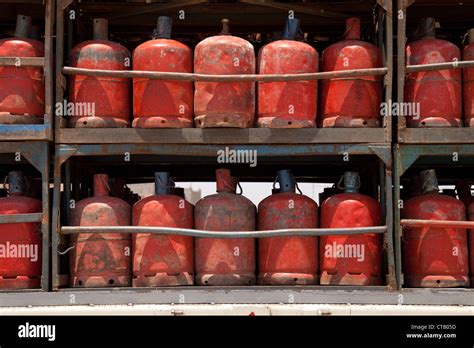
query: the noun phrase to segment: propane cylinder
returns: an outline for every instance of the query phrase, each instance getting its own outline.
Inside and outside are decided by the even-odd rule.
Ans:
[[[18,14],[15,34],[14,38],[0,40],[0,57],[18,57],[19,66],[0,66],[0,123],[5,124],[27,124],[42,123],[45,112],[45,87],[43,79],[43,67],[21,67],[21,58],[32,57],[44,57],[44,43],[30,38],[32,22],[31,17]]]
[[[419,104],[419,115],[405,115],[408,127],[462,127],[461,76],[461,69],[445,69],[443,70],[414,72],[406,75],[404,96],[405,102]],[[432,64],[457,61],[461,60],[460,49],[451,42],[435,38],[435,18],[424,18],[420,24],[419,34],[422,38],[407,45],[406,50],[406,65]]]
[[[247,128],[253,126],[255,114],[255,82],[195,82],[194,110],[196,127],[204,128],[213,127],[224,127]],[[194,70],[196,74],[221,75],[242,75],[255,73],[255,58],[253,46],[246,40],[229,34],[229,20],[222,19],[223,28],[220,35],[207,38],[202,41],[195,47]]]
[[[321,285],[382,285],[382,234],[345,235],[321,236],[320,243],[321,276],[320,281]],[[349,228],[381,226],[381,212],[379,202],[368,196],[359,193],[360,181],[358,172],[345,172],[338,185],[345,192],[333,195],[324,201],[321,206],[321,228]]]
[[[439,228],[427,227],[410,227],[403,230],[403,248],[402,253],[405,285],[409,287],[461,287],[469,285],[468,272],[468,246],[466,229],[446,227]],[[455,198],[437,193],[439,190],[435,170],[426,170],[421,173],[423,194],[412,198],[405,202],[402,211],[402,219],[438,220],[466,221],[466,216],[464,204]]]
[[[315,127],[317,107],[317,81],[296,81],[294,82],[275,82],[258,84],[258,119],[257,123],[259,127],[280,128],[292,128]],[[287,19],[283,39],[267,44],[259,52],[259,74],[290,74],[313,73],[318,71],[318,53],[314,48],[305,43],[296,41],[301,32],[299,19]]]
[[[40,283],[42,264],[42,248],[41,227],[41,223],[8,223],[6,224],[0,224],[0,289],[15,289],[36,288],[40,287]],[[28,190],[26,178],[22,172],[13,171],[8,174],[7,182],[9,187],[8,192],[9,196],[0,198],[0,215],[8,215],[40,213],[42,209],[41,201],[30,197],[25,196]]]
[[[272,285],[305,285],[316,284],[318,280],[318,237],[303,237],[295,236],[288,237],[262,238],[258,240],[258,257],[259,271],[258,280],[259,284]],[[304,195],[295,193],[295,181],[290,170],[281,170],[277,172],[280,188],[280,193],[273,194],[261,201],[258,207],[258,230],[266,230],[296,228],[316,228],[318,224],[318,207],[315,201]]]
[[[200,285],[250,285],[255,283],[255,240],[251,238],[232,238],[228,239],[218,238],[195,238],[195,245],[196,282]],[[217,169],[216,174],[217,193],[203,198],[196,203],[195,212],[195,228],[200,230],[217,231],[254,231],[256,226],[256,208],[251,201],[236,192],[237,178],[231,177],[229,169]]]
[[[71,272],[70,283],[71,287],[118,287],[131,285],[131,242],[129,234],[117,233],[80,233],[72,236],[71,243],[73,247],[70,259],[70,268]],[[93,197],[87,198],[77,202],[75,208],[71,210],[71,226],[130,226],[130,205],[120,198],[109,196],[108,174],[95,174],[94,178]]]
[[[69,102],[73,105],[72,112],[68,106],[64,111],[69,117],[69,126],[81,128],[108,128],[125,127],[129,126],[130,106],[130,80],[126,78],[93,76],[71,75],[70,79]],[[110,70],[130,70],[131,56],[128,50],[120,44],[108,40],[108,20],[95,18],[93,22],[94,28],[93,40],[83,42],[72,49],[69,58],[69,63],[72,67],[89,69]]]
[[[348,77],[325,79],[321,81],[321,127],[380,127],[380,107],[382,99],[382,78],[378,76],[370,76]],[[360,40],[360,33],[361,27],[360,18],[349,18],[346,22],[346,28],[343,41],[333,44],[324,50],[322,56],[322,72],[333,71],[376,68],[382,67],[382,55],[380,49],[374,45]]]
[[[141,233],[133,235],[133,287],[193,285],[193,237],[178,235],[158,235]],[[182,228],[193,229],[193,206],[183,198],[174,194],[174,184],[171,180],[168,172],[156,172],[155,177],[155,195],[144,198],[135,204],[133,208],[132,220],[133,226],[148,226]]]
[[[176,81],[154,80],[147,78],[134,78],[133,83],[133,127],[144,128],[188,128],[193,126],[193,83],[189,81]],[[142,44],[135,49],[133,55],[133,66],[135,70],[188,73],[192,73],[193,63],[192,50],[187,46],[177,41],[171,39],[172,18],[159,16],[157,27],[153,33],[153,39]]]
[[[474,68],[467,68],[463,70],[463,92],[464,114],[465,125],[468,127],[474,127]],[[464,47],[463,54],[463,61],[474,61],[474,28],[468,31],[468,44]]]

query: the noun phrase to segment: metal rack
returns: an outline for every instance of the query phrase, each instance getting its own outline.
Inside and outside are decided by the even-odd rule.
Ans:
[[[373,1],[372,6],[379,5],[377,13],[379,28],[377,39],[378,45],[384,52],[384,68],[352,71],[314,73],[289,76],[253,75],[238,76],[234,75],[223,75],[203,76],[195,74],[129,71],[124,72],[77,69],[63,65],[65,52],[72,47],[72,24],[67,22],[68,42],[65,42],[65,12],[73,6],[81,10],[84,16],[103,15],[110,18],[111,24],[119,27],[121,23],[143,25],[143,22],[132,21],[130,17],[143,16],[145,22],[157,13],[175,15],[177,10],[201,11],[199,6],[212,7],[212,15],[218,16],[220,11],[228,15],[235,12],[235,6],[244,8],[249,16],[267,11],[278,11],[283,15],[292,9],[297,15],[306,16],[305,20],[317,17],[322,20],[339,23],[354,14],[344,13],[344,7],[338,6],[340,12],[334,11],[321,4],[287,4],[273,1],[263,2],[251,0],[244,0],[229,4],[222,2],[209,4],[205,1],[193,1],[147,4],[134,1],[132,9],[129,2],[107,3],[107,10],[101,2],[76,2],[72,0],[58,0],[57,10],[56,71],[56,102],[62,103],[66,88],[66,74],[76,74],[98,76],[117,76],[128,77],[145,76],[155,79],[175,79],[191,81],[211,79],[215,81],[259,81],[263,79],[283,81],[327,79],[336,76],[359,76],[364,74],[383,75],[385,91],[384,101],[388,103],[392,95],[392,57],[393,53],[392,34],[392,2],[387,0]],[[217,130],[207,129],[139,129],[135,128],[115,129],[94,129],[66,128],[65,120],[56,123],[55,138],[56,144],[139,143],[187,143],[187,139],[203,139],[203,143],[208,142],[216,142],[222,139],[232,138],[236,139],[259,138],[264,142],[268,138],[279,138],[292,142],[292,138],[302,143],[390,143],[392,134],[391,118],[389,114],[383,118],[383,128],[346,129],[336,128],[286,129],[288,130],[255,128],[234,130],[224,129]],[[238,17],[241,21],[237,24],[243,27],[250,22]],[[354,6],[359,13],[364,6],[359,5]],[[209,12],[201,10],[203,16],[210,16]],[[197,23],[191,22],[191,30]]]
[[[0,141],[53,141],[53,135],[53,70],[52,66],[53,62],[53,42],[54,0],[5,0],[0,5],[0,9],[4,7],[21,5],[44,8],[44,20],[45,24],[44,31],[45,31],[44,38],[45,50],[44,57],[32,58],[4,57],[0,57],[0,66],[14,66],[20,62],[22,67],[42,67],[44,72],[45,94],[45,113],[42,124],[0,124]]]
[[[41,222],[42,246],[42,266],[41,289],[15,290],[0,290],[0,298],[7,292],[12,292],[29,293],[33,291],[48,291],[50,287],[50,217],[49,190],[49,147],[47,142],[0,142],[0,169],[6,173],[16,167],[20,167],[27,169],[32,166],[41,174],[41,189],[42,213],[32,214],[4,215],[0,215],[0,224],[11,223]]]
[[[54,180],[52,236],[52,277],[53,291],[60,293],[82,294],[91,299],[98,294],[93,303],[97,304],[107,302],[122,303],[125,297],[131,303],[141,303],[144,294],[157,293],[162,294],[153,299],[153,303],[173,303],[178,294],[186,293],[186,303],[200,303],[206,298],[215,303],[245,302],[252,303],[278,303],[280,298],[290,293],[306,294],[295,302],[318,303],[331,292],[361,290],[361,296],[358,300],[371,302],[366,292],[374,291],[382,293],[393,291],[397,288],[396,280],[392,228],[392,204],[391,147],[383,144],[333,145],[263,144],[255,141],[244,144],[235,142],[224,144],[165,144],[144,146],[140,144],[115,144],[93,145],[84,144],[56,145],[56,152],[54,168]],[[60,217],[68,216],[68,205],[60,204],[80,196],[79,183],[86,177],[83,173],[92,173],[98,170],[98,166],[113,173],[116,166],[122,168],[121,177],[136,181],[149,176],[158,167],[171,168],[177,181],[192,179],[202,181],[208,181],[212,172],[209,168],[216,167],[216,152],[224,146],[237,150],[253,149],[257,150],[260,165],[256,171],[241,179],[248,181],[271,181],[276,168],[287,166],[296,167],[296,175],[306,181],[323,180],[333,183],[344,168],[370,168],[371,172],[378,172],[377,178],[372,177],[369,181],[376,180],[374,191],[379,192],[385,226],[355,229],[351,233],[383,233],[386,270],[386,286],[356,287],[309,286],[297,287],[275,287],[271,286],[229,287],[224,290],[216,287],[133,288],[95,289],[71,288],[60,288],[66,284],[67,279],[60,271],[60,257],[57,253],[68,249],[64,242],[64,235],[82,232],[82,227],[67,227],[67,221],[61,224]],[[203,237],[207,232],[192,230],[178,230],[148,227],[147,232],[160,234],[181,233]],[[331,231],[327,229],[313,229],[299,232],[306,235],[342,234],[348,231]],[[88,233],[101,233],[109,228],[87,228]],[[127,233],[136,228],[118,227],[113,231]],[[189,166],[193,164],[199,164],[201,168],[189,173]],[[274,235],[282,235],[290,231],[278,230],[270,232]],[[130,161],[124,164],[123,155],[128,154]],[[248,232],[242,232],[240,237],[247,237]],[[327,170],[327,164],[332,164],[334,168]],[[344,156],[349,156],[349,162],[344,161]],[[61,183],[65,189],[61,194]],[[79,166],[83,172],[77,172]],[[76,166],[73,161],[80,161]],[[105,297],[101,296],[105,293],[109,294]],[[241,299],[233,299],[242,295]]]
[[[404,92],[405,78],[406,74],[411,72],[469,68],[474,67],[474,61],[463,61],[448,63],[429,64],[412,66],[406,66],[406,59],[405,48],[407,39],[406,35],[407,17],[412,11],[417,11],[417,17],[437,16],[454,22],[455,26],[459,27],[459,19],[463,18],[472,25],[472,20],[470,15],[474,10],[474,2],[471,0],[455,3],[443,0],[438,1],[434,0],[398,0],[398,4],[397,49],[397,97],[398,103],[404,102]],[[406,144],[431,144],[474,143],[474,128],[465,127],[435,128],[407,128],[405,117],[398,117],[397,126],[398,136],[396,142]],[[466,31],[471,28],[465,28]]]

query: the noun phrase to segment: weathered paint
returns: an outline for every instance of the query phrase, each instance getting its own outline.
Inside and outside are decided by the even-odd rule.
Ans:
[[[273,128],[293,128],[314,127],[316,123],[317,103],[317,81],[300,81],[296,82],[284,82],[258,83],[258,126]],[[312,73],[318,72],[318,54],[316,50],[306,43],[295,41],[295,35],[299,30],[299,23],[296,28],[291,27],[286,29],[285,34],[288,38],[270,43],[261,48],[259,55],[259,74],[289,74]]]
[[[318,237],[307,237],[295,236],[289,237],[262,238],[258,240],[258,257],[259,271],[258,280],[259,284],[276,285],[307,285],[316,284],[318,280]],[[285,187],[283,182],[282,175],[292,175],[283,173],[288,171],[279,171],[281,192],[275,193],[261,201],[258,207],[258,230],[265,230],[291,228],[305,228],[318,227],[318,206],[312,199],[304,195],[295,193],[295,186]],[[294,178],[289,179],[294,182]]]
[[[85,233],[72,236],[71,241],[73,248],[70,257],[70,287],[114,287],[131,285],[131,239],[129,234],[115,233],[104,234],[94,233]],[[74,209],[71,209],[71,225],[76,226],[125,226],[130,225],[130,206],[121,199],[109,196],[108,176],[104,174],[95,174],[94,179],[94,196],[77,202]]]
[[[468,245],[466,229],[447,227],[439,228],[425,227],[407,228],[403,231],[402,258],[404,274],[405,286],[410,287],[464,287],[469,285],[468,270]],[[407,219],[436,220],[466,221],[465,205],[460,201],[450,196],[438,194],[436,183],[430,186],[424,184],[423,195],[412,198],[405,202],[402,211],[402,218]],[[434,171],[424,171],[431,172],[432,177]]]
[[[0,244],[1,248],[0,267],[0,289],[13,289],[36,288],[40,288],[40,279],[42,272],[42,245],[41,224],[32,222],[28,223],[10,223],[0,224]],[[9,185],[9,197],[0,198],[0,215],[10,215],[39,213],[42,209],[41,201],[37,199],[26,196],[26,183],[25,178],[22,172],[10,172],[8,181]]]
[[[128,127],[131,109],[130,94],[130,79],[123,78],[97,77],[78,75],[71,75],[69,81],[69,101],[77,105],[81,103],[87,103],[94,106],[94,116],[89,114],[68,116],[70,127],[101,128]],[[98,36],[94,40],[86,41],[78,45],[71,50],[69,59],[71,66],[79,68],[114,70],[130,70],[131,58],[129,51],[120,44],[107,40],[107,35],[103,36]],[[94,19],[95,26],[98,19]]]
[[[446,70],[416,72],[407,74],[405,80],[404,101],[410,103],[419,103],[420,111],[419,117],[411,117],[414,115],[407,115],[407,126],[412,127],[462,127],[461,69],[444,69]],[[427,19],[421,23],[425,28],[426,32],[423,38],[406,46],[406,65],[414,65],[461,61],[460,49],[452,43],[435,37],[434,26],[434,19]]]
[[[188,128],[193,126],[193,83],[184,81],[171,81],[153,80],[145,78],[134,78],[133,83],[133,127],[144,128]],[[171,33],[171,28],[166,28],[167,24],[171,27],[171,23],[160,19],[170,17],[159,17],[158,24],[158,32],[155,38],[142,44],[135,49],[133,55],[133,70],[172,72],[192,73],[193,65],[192,50],[187,46],[177,41],[170,39]]]
[[[353,78],[335,78],[321,81],[321,118],[320,122],[322,127],[380,127],[380,106],[382,99],[382,81],[380,76],[364,76]],[[346,30],[343,41],[334,44],[323,50],[321,68],[323,72],[328,71],[373,68],[382,67],[382,55],[380,49],[368,42],[360,41],[360,18],[349,18],[346,22]]]
[[[162,236],[142,233],[132,235],[133,259],[133,286],[138,287],[188,285],[192,285],[194,273],[193,246],[193,238],[186,236]],[[160,182],[160,173],[155,173],[155,195],[147,197],[136,203],[133,208],[132,221],[133,226],[177,227],[182,228],[193,228],[193,206],[183,198],[173,194],[173,187],[168,180]]]
[[[213,238],[195,238],[195,255],[196,283],[200,285],[250,285],[255,283],[256,254],[254,238],[227,239]],[[203,198],[196,203],[195,212],[195,228],[212,231],[254,231],[256,226],[256,208],[251,201],[244,197],[236,194],[237,179],[230,176],[230,169],[218,169],[216,173],[217,193]]]
[[[195,82],[194,110],[196,127],[206,128],[211,127],[225,127],[248,128],[253,126],[255,114],[255,82]],[[195,48],[194,63],[194,72],[200,74],[220,74],[227,75],[254,74],[256,69],[255,56],[252,44],[246,40],[230,35],[226,29],[226,22],[224,22],[224,29],[222,35],[210,37],[200,42]]]
[[[45,112],[45,88],[43,71],[43,67],[22,67],[21,64],[21,58],[32,57],[44,57],[44,44],[39,41],[27,38],[30,33],[31,27],[31,22],[30,27],[26,27],[21,35],[26,35],[7,39],[0,40],[0,57],[19,57],[18,62],[20,66],[0,66],[0,123],[7,124],[18,124],[41,123]],[[17,23],[17,32],[20,36],[18,30],[22,25],[22,21],[31,17],[19,15]]]
[[[351,236],[347,235],[331,236],[322,236],[320,240],[320,259],[321,275],[320,279],[321,285],[382,285],[382,236],[378,234],[365,234]],[[326,199],[321,206],[321,227],[330,228],[340,228],[378,226],[382,224],[380,206],[379,202],[371,197],[358,193],[358,186],[348,186],[346,177],[354,173],[349,172],[344,175],[345,183],[345,193],[336,194]],[[338,255],[339,249],[351,251],[353,255],[342,254]],[[356,251],[356,256],[352,251]]]
[[[467,68],[463,70],[463,101],[464,117],[465,125],[469,127],[474,127],[474,68]],[[474,29],[470,29],[468,33],[469,43],[464,47],[463,54],[463,60],[468,61],[474,61]]]

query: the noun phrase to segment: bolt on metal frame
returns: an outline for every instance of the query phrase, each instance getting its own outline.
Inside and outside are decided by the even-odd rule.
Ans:
[[[428,71],[435,71],[447,69],[462,69],[474,67],[474,61],[463,61],[440,63],[406,66],[406,53],[405,51],[407,39],[406,35],[407,15],[407,9],[414,4],[417,0],[398,0],[398,12],[397,16],[398,20],[397,33],[397,69],[398,73],[397,88],[397,97],[398,103],[404,102],[404,92],[405,78],[406,74],[413,72]],[[450,143],[474,143],[474,128],[465,127],[427,128],[407,128],[405,117],[398,117],[397,126],[397,142],[409,144]],[[466,11],[466,16],[471,15]]]
[[[37,289],[25,289],[17,290],[11,289],[0,290],[0,298],[6,292],[19,292],[48,291],[50,288],[50,222],[49,187],[49,147],[47,142],[32,142],[0,142],[0,154],[11,154],[13,158],[17,153],[41,173],[42,184],[41,188],[42,213],[30,214],[6,215],[0,215],[0,224],[13,223],[41,222],[42,246],[42,265],[41,288]],[[8,165],[9,170],[14,167],[10,163],[1,163],[3,166]]]
[[[52,65],[53,63],[53,42],[54,0],[26,0],[22,3],[36,5],[43,5],[45,10],[44,20],[45,26],[44,42],[45,46],[44,57],[27,57],[23,58],[15,57],[0,57],[0,66],[15,66],[20,62],[22,67],[42,67],[44,73],[45,95],[45,113],[42,124],[0,124],[0,141],[36,141],[40,140],[49,141],[53,140],[53,71]],[[1,3],[0,7],[17,3],[19,1],[7,0]]]
[[[65,30],[65,12],[73,3],[82,4],[73,0],[57,0],[56,27],[56,102],[62,104],[66,89],[67,80],[65,75],[78,74],[90,76],[143,77],[158,79],[190,81],[294,81],[327,79],[335,77],[347,77],[362,76],[367,74],[384,76],[383,80],[385,91],[384,102],[389,103],[392,97],[393,55],[392,0],[378,0],[373,3],[379,5],[377,16],[380,25],[377,38],[378,45],[383,51],[384,68],[380,68],[303,74],[267,75],[260,74],[248,75],[208,75],[177,73],[134,71],[116,71],[81,69],[64,66],[64,54],[66,49],[64,40]],[[166,134],[170,139],[179,140],[188,135],[207,138],[211,135],[216,133],[216,130],[196,128],[182,129],[145,129],[135,128],[113,129],[96,129],[66,128],[65,120],[57,114],[58,118],[55,129],[55,140],[57,144],[106,143],[120,143],[123,138],[139,143],[160,143],[161,134]],[[392,127],[391,115],[383,116],[383,128],[363,128],[359,130],[338,128],[324,128],[286,129],[286,138],[310,138],[312,143],[390,143],[392,136]],[[185,7],[186,3],[176,3],[142,4],[134,2],[137,8],[131,11],[137,15],[144,13],[157,13],[161,10]],[[242,0],[241,3],[263,6],[273,9],[292,9],[305,13],[304,5],[298,4],[284,4],[277,2],[258,2],[251,0]],[[242,134],[248,132],[264,138],[268,134],[279,133],[279,129],[251,128],[243,130],[237,130]],[[321,16],[344,19],[324,9],[317,13]],[[206,1],[193,1],[190,5],[197,5]],[[220,6],[217,2],[211,6]],[[218,130],[226,132],[225,128]],[[316,15],[316,11],[309,13]]]
[[[63,196],[68,203],[72,195],[70,187],[78,187],[77,183],[71,179],[71,173],[80,177],[80,173],[72,173],[67,164],[74,157],[99,157],[122,156],[128,152],[132,159],[138,155],[161,156],[172,156],[165,162],[172,165],[174,156],[186,156],[199,155],[214,159],[217,152],[224,145],[216,144],[191,144],[185,145],[171,144],[142,146],[138,144],[74,145],[56,145],[56,153],[54,165],[54,184],[52,230],[52,291],[63,292],[97,292],[97,289],[72,288],[61,288],[66,282],[60,272],[59,263],[60,259],[59,254],[68,249],[63,243],[64,236],[80,232],[95,233],[113,232],[130,233],[142,233],[171,234],[181,234],[198,237],[235,237],[240,238],[261,236],[304,235],[325,235],[346,234],[383,233],[384,249],[386,257],[387,273],[386,286],[347,286],[343,287],[333,286],[277,287],[269,286],[231,287],[241,293],[249,293],[245,298],[253,303],[262,302],[257,290],[264,288],[267,295],[278,289],[295,290],[309,292],[318,290],[331,291],[351,291],[356,290],[388,292],[393,291],[397,288],[395,270],[392,212],[392,171],[391,146],[376,144],[342,145],[283,145],[241,144],[237,143],[225,145],[237,150],[256,149],[260,158],[267,158],[269,163],[277,163],[277,159],[304,156],[315,159],[338,155],[342,157],[344,153],[350,156],[370,155],[377,161],[380,190],[380,200],[384,217],[384,226],[350,229],[328,229],[322,228],[294,230],[282,230],[246,232],[214,232],[185,229],[150,227],[92,227],[62,226],[59,216],[70,216],[69,206],[65,206],[66,212],[61,208],[61,183],[64,188]],[[110,295],[119,303],[122,295],[113,295],[124,292],[129,294],[131,303],[139,303],[143,292],[151,288],[114,288]],[[161,292],[169,294],[161,299],[156,297],[156,303],[168,303],[165,299],[187,290],[181,287],[159,288]],[[217,288],[192,286],[184,288],[195,289],[196,298],[188,298],[187,303],[200,303],[198,292],[214,292]],[[135,166],[145,164],[138,162],[123,163],[123,166]],[[163,163],[156,156],[156,161],[146,162],[158,165]],[[229,303],[230,298],[222,298],[216,302]],[[270,299],[263,302],[274,301],[278,296],[268,295]],[[320,300],[315,296],[312,303],[316,303]],[[310,174],[312,164],[307,167]],[[65,166],[64,177],[61,169]],[[111,289],[100,289],[100,291],[108,291]]]

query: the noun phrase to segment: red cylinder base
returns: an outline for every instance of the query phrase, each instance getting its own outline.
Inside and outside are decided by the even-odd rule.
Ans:
[[[106,276],[102,275],[92,275],[88,272],[83,274],[76,272],[70,281],[71,287],[78,288],[82,287],[87,288],[95,288],[118,287],[127,287],[131,286],[130,275],[128,274],[110,274]]]
[[[248,128],[253,126],[253,118],[250,118],[248,114],[237,114],[239,113],[225,114],[221,113],[216,115],[212,114],[202,115],[195,117],[195,124],[197,128]]]
[[[30,289],[39,288],[40,286],[40,277],[17,276],[13,278],[1,277],[0,278],[0,289]]]
[[[162,273],[157,273],[153,275],[147,276],[144,275],[134,276],[133,283],[133,287],[147,287],[170,286],[193,285],[193,274],[188,272],[181,272],[176,274]]]
[[[168,116],[148,116],[146,117],[137,117],[133,119],[132,127],[137,128],[193,128],[193,120],[184,117]]]
[[[258,284],[265,285],[314,285],[318,283],[318,274],[296,273],[270,272],[259,274],[258,279]]]
[[[379,275],[374,275],[370,276],[366,274],[351,274],[347,273],[343,274],[331,274],[324,270],[321,274],[320,285],[339,285],[346,286],[344,285],[353,286],[375,286],[383,284],[382,280]]]
[[[257,122],[257,126],[261,128],[312,128],[316,127],[316,122],[313,120],[288,120],[278,117],[260,117]]]
[[[422,127],[431,128],[457,127],[463,127],[462,120],[457,118],[432,117],[429,117],[421,119],[415,120],[411,118],[407,117],[407,123],[408,127],[417,128],[424,128]]]
[[[95,116],[85,116],[83,117],[71,117],[69,120],[69,126],[75,128],[126,128],[129,126],[129,122],[123,119],[111,117]]]
[[[198,285],[221,286],[230,286],[251,285],[255,284],[256,278],[254,273],[231,273],[227,274],[197,274],[195,280]]]
[[[410,287],[431,288],[442,288],[465,287],[469,287],[470,283],[469,278],[465,275],[412,275],[404,275],[404,282],[406,286]]]
[[[0,112],[0,124],[38,124],[43,123],[43,117],[34,116],[30,115],[13,115],[7,112]]]
[[[331,117],[327,117],[322,120],[321,125],[324,128],[376,128],[381,126],[381,121],[377,118],[360,118],[348,116],[333,116]]]

